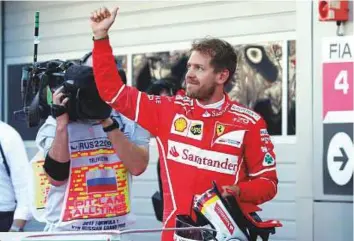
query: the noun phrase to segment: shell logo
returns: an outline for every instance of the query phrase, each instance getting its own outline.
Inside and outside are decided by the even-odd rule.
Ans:
[[[176,119],[174,123],[174,127],[176,131],[181,132],[183,132],[187,127],[187,120],[185,118],[179,117],[181,118]]]

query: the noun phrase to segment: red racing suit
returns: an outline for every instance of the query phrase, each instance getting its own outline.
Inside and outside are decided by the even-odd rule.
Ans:
[[[278,181],[276,172],[275,155],[273,151],[273,145],[267,132],[265,122],[258,114],[230,100],[227,95],[221,109],[207,109],[203,107],[195,100],[183,95],[177,95],[172,97],[148,95],[139,91],[135,88],[124,85],[118,73],[109,40],[95,40],[93,51],[93,67],[95,79],[101,98],[122,114],[137,122],[155,136],[158,144],[164,200],[164,227],[174,227],[176,214],[183,214],[190,215],[194,194],[201,194],[212,187],[213,179],[219,186],[237,184],[240,189],[240,200],[247,204],[247,211],[251,212],[259,210],[256,205],[272,199],[276,194]],[[165,231],[162,235],[162,241],[173,241],[173,232]]]

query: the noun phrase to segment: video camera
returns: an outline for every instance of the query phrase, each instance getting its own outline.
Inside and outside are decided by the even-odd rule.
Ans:
[[[23,109],[15,112],[15,118],[25,120],[30,128],[37,126],[51,114],[52,98],[53,93],[59,88],[63,86],[64,98],[69,96],[69,100],[66,106],[67,112],[71,121],[84,120],[102,120],[108,118],[111,114],[112,108],[101,99],[96,86],[92,67],[83,64],[91,54],[91,52],[84,56],[80,61],[73,61],[51,60],[22,68],[21,88],[21,92],[23,103]],[[119,70],[119,74],[124,78],[125,74],[123,70]]]
[[[71,65],[75,64],[74,62],[55,59],[56,60],[52,60],[34,64],[29,66],[25,66],[22,68],[21,87],[21,96],[23,103],[23,109],[14,112],[15,118],[21,120],[25,120],[29,127],[35,127],[39,125],[41,121],[49,116],[51,111],[50,106],[52,102],[52,96],[53,90],[64,83],[64,73]]]
[[[69,100],[66,106],[67,112],[71,121],[84,120],[100,120],[108,118],[112,112],[112,108],[101,99],[95,84],[93,71],[92,67],[83,64],[82,60],[76,61],[52,60],[38,64],[24,67],[22,71],[21,86],[21,90],[23,102],[23,109],[14,113],[17,118],[21,117],[25,119],[29,127],[33,127],[37,126],[51,114],[52,96],[56,89],[63,87],[64,98],[68,96]]]
[[[23,107],[22,109],[14,112],[15,118],[19,120],[23,120],[27,122],[28,127],[36,127],[51,114],[52,98],[54,91],[63,86],[63,92],[65,97],[70,97],[66,105],[67,112],[71,121],[88,119],[93,120],[100,120],[108,118],[112,112],[112,108],[101,99],[95,84],[92,67],[84,64],[92,54],[91,52],[87,53],[83,58],[77,61],[65,61],[57,59],[37,63],[37,56],[39,40],[39,12],[35,12],[34,43],[34,52],[33,65],[22,67],[21,88],[21,95]]]

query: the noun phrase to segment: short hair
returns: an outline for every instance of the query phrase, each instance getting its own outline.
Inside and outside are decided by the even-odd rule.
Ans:
[[[211,58],[210,65],[214,68],[214,72],[219,72],[225,69],[229,70],[229,76],[225,84],[232,78],[235,72],[237,64],[237,55],[232,45],[226,41],[216,38],[202,38],[204,39],[194,41],[191,48],[190,52],[195,51],[201,52],[201,53],[209,55]]]

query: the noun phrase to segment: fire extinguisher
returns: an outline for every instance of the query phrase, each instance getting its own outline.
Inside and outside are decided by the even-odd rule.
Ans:
[[[340,36],[344,35],[343,30],[344,29],[340,30],[343,23],[349,19],[349,4],[348,0],[319,0],[318,3],[319,21],[336,21],[337,29],[337,35]]]
[[[319,16],[319,20],[322,21],[347,21],[349,18],[349,4],[348,0],[320,0],[318,6]]]

